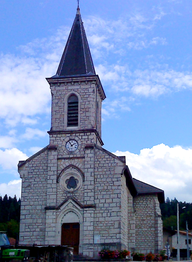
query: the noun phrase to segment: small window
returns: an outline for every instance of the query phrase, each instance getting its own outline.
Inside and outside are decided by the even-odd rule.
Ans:
[[[75,94],[71,95],[68,99],[68,107],[67,122],[67,126],[69,127],[78,126],[78,98]]]
[[[191,244],[191,239],[188,239],[188,244]],[[185,243],[187,246],[187,239],[185,239]]]

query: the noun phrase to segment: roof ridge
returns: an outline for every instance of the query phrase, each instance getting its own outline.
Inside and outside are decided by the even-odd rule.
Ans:
[[[85,67],[87,73],[87,64],[85,52],[85,45],[84,41],[82,41],[83,47],[83,52],[85,63]],[[80,29],[82,37],[84,32],[83,31],[83,27],[81,22],[80,25]]]
[[[75,24],[75,20],[74,20],[71,30],[69,34],[69,36],[66,44],[64,50],[60,63],[57,71],[57,75],[60,75],[61,69],[63,66],[66,56],[68,50],[69,44],[71,38],[72,32],[72,30]]]

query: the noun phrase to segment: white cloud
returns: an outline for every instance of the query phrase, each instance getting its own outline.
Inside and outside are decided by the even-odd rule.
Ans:
[[[135,49],[139,50],[144,48],[148,48],[152,45],[164,45],[168,42],[165,37],[159,37],[158,35],[150,36],[146,33],[151,30],[161,18],[167,14],[161,10],[157,10],[151,15],[144,15],[138,12],[134,14],[128,15],[125,17],[118,18],[117,20],[109,20],[103,19],[97,16],[91,16],[87,19],[85,19],[85,24],[86,30],[93,55],[95,59],[101,58],[105,58],[109,53],[118,54],[122,56],[129,53],[129,49]]]
[[[137,95],[142,95],[147,97],[154,96],[158,96],[164,94],[168,92],[175,92],[180,91],[184,89],[187,89],[191,90],[192,88],[192,73],[186,72],[179,72],[172,70],[167,69],[166,71],[164,70],[159,71],[151,70],[146,70],[142,71],[140,70],[136,70],[133,74],[134,82],[133,80],[132,92]]]
[[[104,81],[115,82],[115,83],[119,81],[121,76],[121,72],[119,71],[117,66],[112,66],[109,68],[101,64],[96,67],[96,69],[98,74],[101,78]]]
[[[166,45],[167,43],[167,42],[165,38],[157,37],[155,37],[149,40],[147,39],[143,39],[136,42],[128,42],[127,46],[129,49],[133,49],[140,50],[144,48],[148,48],[152,45],[159,45],[157,44]]]
[[[37,124],[38,120],[34,118],[26,117],[22,117],[21,122],[22,123],[25,125],[33,125]]]
[[[0,136],[0,148],[10,148],[14,146],[14,145],[17,141],[17,140],[14,136],[13,137],[11,133],[10,136]]]
[[[17,198],[20,198],[21,196],[21,180],[19,179],[20,180],[15,180],[11,181],[8,183],[4,183],[0,184],[0,196],[4,197],[6,194],[11,197],[14,197],[16,195]]]
[[[110,86],[111,88],[117,92],[127,92],[130,96],[134,95],[136,97],[142,96],[149,97],[157,97],[164,94],[172,92],[176,92],[181,91],[187,89],[192,90],[192,72],[180,72],[167,68],[166,70],[161,68],[155,69],[138,70],[132,71],[129,69],[129,65],[123,64],[125,65],[106,65],[100,64],[96,69],[101,78],[103,82]]]
[[[19,123],[28,124],[32,125],[37,123],[37,119],[34,118],[35,115],[45,113],[50,113],[50,100],[51,96],[49,86],[44,77],[50,77],[56,73],[57,68],[63,49],[63,43],[66,38],[67,28],[59,28],[54,36],[46,39],[37,39],[30,43],[24,46],[20,46],[19,49],[21,52],[20,56],[16,56],[12,54],[0,54],[0,70],[1,74],[0,91],[0,118],[4,119],[5,123],[9,125],[14,126]]]
[[[131,23],[134,29],[134,30],[143,29],[141,30],[145,29],[149,29],[148,30],[152,28],[153,26],[153,25],[150,21],[149,23],[149,18],[144,17],[142,14],[138,13],[136,14],[129,19],[129,20]]]
[[[154,18],[152,19],[157,20],[161,20],[162,18],[163,17],[167,14],[163,11],[160,11],[160,13],[155,14]]]
[[[35,139],[41,137],[45,137],[47,135],[46,131],[42,131],[38,129],[26,128],[25,132],[21,137],[27,140]]]
[[[102,113],[104,117],[106,116],[112,118],[116,117],[117,118],[119,117],[117,113],[117,111],[129,111],[131,110],[129,106],[130,102],[130,99],[122,96],[122,97],[119,98],[114,100],[108,100],[108,99],[103,102],[103,106]]]
[[[45,76],[51,76],[55,74],[63,48],[69,29],[64,27],[58,29],[55,35],[49,38],[37,39],[24,46],[19,47],[20,51],[23,53],[19,56],[0,54],[0,70],[1,74],[0,91],[0,117],[8,126],[15,126],[20,123],[27,125],[34,125],[38,123],[37,115],[44,113],[50,114],[50,100],[51,96],[48,84],[45,79]],[[101,56],[104,60],[108,52],[121,56],[125,56],[128,51],[127,47],[137,49],[146,48],[152,45],[166,44],[166,39],[158,36],[153,36],[146,40],[144,33],[138,34],[138,32],[145,30],[150,30],[152,21],[155,14],[157,20],[164,16],[163,11],[157,11],[152,17],[146,18],[139,13],[127,18],[122,18],[112,21],[102,19],[98,17],[90,17],[85,20],[86,30],[96,58]],[[176,90],[187,89],[192,87],[192,77],[191,73],[183,73],[172,70],[139,70],[131,71],[128,64],[118,61],[114,64],[108,65],[103,61],[95,68],[100,76],[102,81],[110,85],[113,90],[120,92],[128,92],[132,95],[139,96],[152,97],[161,95],[172,90]],[[12,144],[9,141],[9,148]],[[137,34],[138,38],[134,38]]]
[[[0,84],[0,117],[5,119],[5,122],[11,125],[13,125],[21,121],[24,115],[25,122],[28,116],[32,116],[39,113],[45,112],[49,112],[49,106],[50,94],[48,86],[44,77],[46,73],[42,67],[44,67],[35,63],[35,61],[29,58],[24,59],[20,59],[12,56],[4,56],[0,58],[1,83]]]
[[[150,184],[164,190],[166,196],[172,199],[175,197],[181,201],[186,201],[191,202],[191,190],[192,178],[191,174],[192,166],[192,148],[183,148],[180,146],[176,146],[171,148],[163,144],[154,146],[150,149],[147,148],[140,151],[140,154],[133,154],[128,151],[124,152],[118,151],[114,153],[120,156],[121,155],[125,155],[127,164],[129,167],[133,177],[142,181]]]
[[[140,85],[134,85],[132,88],[132,92],[136,95],[142,95],[147,97],[152,96],[156,96],[156,97],[161,95],[167,92],[167,90],[164,86],[159,84],[159,85],[157,84],[153,86],[152,84],[150,85],[148,85],[144,83]]]
[[[8,133],[10,136],[15,136],[17,132],[17,130],[15,129],[10,129]]]
[[[24,160],[28,158],[27,155],[22,152],[16,148],[11,148],[13,149],[0,150],[0,167],[5,170],[16,170],[19,160]]]

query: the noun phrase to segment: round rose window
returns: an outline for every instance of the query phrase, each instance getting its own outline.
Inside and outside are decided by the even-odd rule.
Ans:
[[[69,192],[72,192],[77,190],[81,187],[82,183],[82,179],[81,175],[77,173],[73,173],[69,172],[68,174],[64,173],[61,177],[59,182],[60,184],[61,189]]]
[[[78,179],[75,179],[74,176],[71,176],[69,179],[65,180],[66,185],[68,189],[76,189],[79,182]]]

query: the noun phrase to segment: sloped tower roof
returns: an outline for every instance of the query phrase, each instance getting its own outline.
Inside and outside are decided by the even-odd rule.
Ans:
[[[90,51],[85,31],[81,17],[79,5],[78,7],[76,16],[70,33],[63,53],[56,75],[53,77],[62,77],[81,76],[85,76],[96,75]]]

